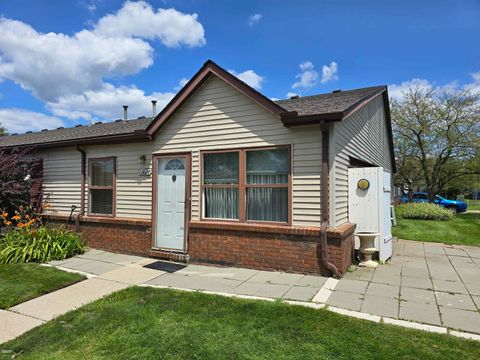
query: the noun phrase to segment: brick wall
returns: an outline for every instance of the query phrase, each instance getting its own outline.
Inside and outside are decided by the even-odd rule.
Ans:
[[[216,223],[191,222],[189,238],[189,255],[191,261],[214,263],[225,265],[233,265],[266,270],[279,270],[291,272],[308,273],[331,275],[321,264],[320,230],[315,228],[281,228],[277,227]],[[343,228],[328,232],[329,261],[335,265],[343,275],[351,263],[354,225],[349,224]]]
[[[85,218],[78,224],[82,239],[86,242],[89,247],[113,252],[149,256],[151,248],[152,240],[151,227],[150,222],[133,220],[120,219],[91,219]],[[65,219],[58,219],[50,219],[48,223],[65,224]],[[75,224],[72,224],[72,230],[76,228]]]
[[[327,231],[328,243],[328,251],[329,261],[333,263],[338,269],[341,274],[345,274],[353,259],[354,245],[354,236],[355,224],[345,224],[334,229],[330,229]]]
[[[278,270],[290,272],[332,275],[321,265],[320,228],[296,228],[267,225],[254,225],[207,222],[191,222],[189,230],[188,255],[155,250],[151,250],[151,224],[147,221],[120,219],[102,219],[83,217],[78,226],[82,237],[90,247],[115,252],[170,259],[176,261],[187,261],[236,266],[266,270]],[[347,224],[327,231],[329,259],[338,269],[341,274],[345,273],[352,260],[354,224]],[[50,222],[65,224],[65,219],[51,219]]]

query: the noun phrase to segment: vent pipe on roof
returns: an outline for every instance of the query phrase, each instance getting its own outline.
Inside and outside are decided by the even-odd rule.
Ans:
[[[331,92],[333,93],[340,93],[341,91],[341,89],[336,89]]]
[[[157,100],[151,100],[152,105],[152,109],[153,117],[155,117],[157,113],[156,110],[156,108]]]
[[[128,109],[128,105],[123,105],[124,113],[124,120],[126,121],[128,118],[128,111],[127,113]]]
[[[296,94],[297,95],[293,95],[289,98],[292,99],[298,99],[300,96]]]

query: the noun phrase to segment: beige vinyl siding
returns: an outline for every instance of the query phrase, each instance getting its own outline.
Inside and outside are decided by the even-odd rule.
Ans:
[[[138,169],[151,166],[151,153],[192,152],[192,219],[196,220],[200,219],[200,150],[256,147],[274,145],[292,145],[292,218],[294,226],[320,226],[321,133],[318,126],[308,126],[288,129],[282,125],[281,120],[235,89],[212,75],[157,134],[152,143],[141,143],[101,145],[91,145],[81,147],[86,151],[87,159],[113,156],[117,157],[116,216],[120,218],[134,218],[151,219],[152,184],[150,176],[138,176]],[[53,208],[59,214],[68,215],[72,204],[80,207],[80,153],[72,147],[44,151],[44,184],[49,193]],[[146,165],[137,164],[140,155],[147,155]],[[85,200],[88,212],[88,176],[87,176]]]
[[[311,126],[289,129],[283,126],[281,120],[238,91],[215,76],[211,76],[155,136],[154,147],[156,153],[181,152],[192,152],[192,219],[196,220],[200,219],[200,150],[243,148],[274,145],[292,145],[292,164],[293,168],[292,185],[293,199],[292,219],[295,226],[320,226],[320,185],[321,163],[321,133],[318,126]]]
[[[87,157],[87,166],[89,158],[116,157],[116,216],[122,218],[132,218],[151,219],[151,203],[152,193],[151,176],[139,176],[138,171],[142,168],[151,168],[151,161],[152,143],[132,143],[130,144],[96,145],[84,147]],[[146,160],[145,164],[140,164],[137,159],[142,155],[146,155]],[[86,191],[88,194],[88,175],[87,177]],[[85,197],[87,202],[88,196]],[[88,201],[86,205],[88,208]]]
[[[71,210],[72,205],[77,206],[77,213],[80,208],[81,178],[81,154],[73,148],[64,148],[40,151],[39,155],[43,160],[43,188],[44,194],[43,196],[45,209],[48,214],[69,215]]]
[[[380,166],[389,171],[392,169],[391,158],[391,151],[389,146],[386,121],[382,96],[380,95],[375,98],[362,108],[354,113],[344,120],[335,124],[334,129],[333,141],[335,141],[335,156],[333,164],[334,170],[331,174],[334,178],[333,194],[330,195],[331,198],[330,203],[333,208],[332,210],[334,219],[333,223],[338,226],[348,221],[348,178],[349,156],[356,158],[377,166]]]

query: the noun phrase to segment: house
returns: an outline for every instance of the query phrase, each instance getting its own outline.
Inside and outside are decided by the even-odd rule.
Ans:
[[[44,211],[50,222],[66,223],[74,204],[73,220],[90,246],[107,250],[184,261],[192,261],[306,273],[343,274],[352,261],[354,224],[349,222],[348,195],[348,171],[350,167],[379,166],[392,173],[395,169],[387,87],[381,86],[275,101],[264,96],[213,62],[208,60],[203,66],[161,112],[153,118],[142,118],[57,129],[0,138],[0,148],[7,149],[22,146],[33,146],[43,161],[43,193]]]

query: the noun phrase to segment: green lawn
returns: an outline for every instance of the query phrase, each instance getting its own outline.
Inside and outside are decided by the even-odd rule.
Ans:
[[[470,210],[475,210],[480,211],[480,200],[466,200],[466,201],[468,205],[467,211]]]
[[[76,274],[63,271],[50,267],[41,266],[37,264],[29,263],[25,264],[12,264],[0,265],[0,309],[5,309],[28,300],[85,279],[83,275]]]
[[[480,342],[470,341],[449,336],[413,330],[346,317],[324,310],[318,310],[282,303],[235,299],[218,296],[162,289],[132,287],[85,306],[31,331],[17,339],[0,346],[0,353],[20,354],[19,358],[32,359],[253,359],[472,359],[480,359]]]
[[[440,242],[448,244],[458,244],[465,245],[480,246],[480,213],[464,213],[456,215],[455,219],[447,221],[418,220],[404,219],[397,219],[397,226],[392,228],[394,236],[402,239],[432,242]]]

